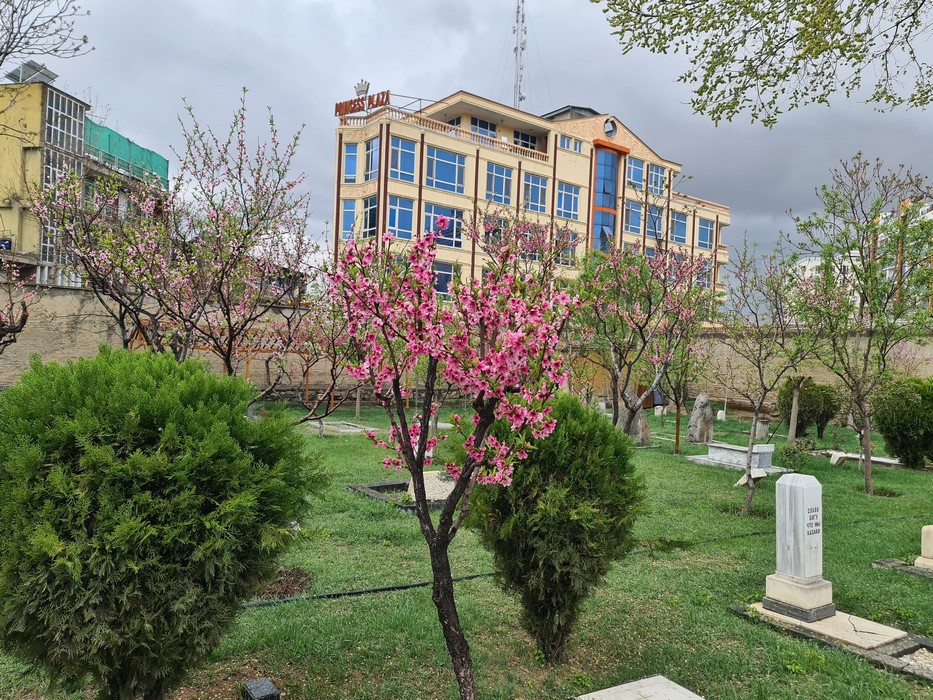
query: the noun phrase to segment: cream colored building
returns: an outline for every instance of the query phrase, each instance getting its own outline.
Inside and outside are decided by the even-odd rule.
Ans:
[[[576,238],[576,253],[636,244],[649,255],[663,247],[710,260],[707,282],[721,289],[720,270],[728,261],[728,247],[723,241],[723,229],[730,224],[729,207],[673,191],[682,166],[660,156],[615,117],[588,108],[568,106],[540,117],[461,91],[414,112],[389,105],[388,93],[338,104],[337,152],[334,251],[346,239],[378,237],[390,230],[398,238],[411,238],[431,225],[440,213],[454,222],[439,238],[436,268],[440,290],[457,270],[472,277],[480,273],[483,254],[461,227],[472,219],[488,216],[518,216],[573,230]]]

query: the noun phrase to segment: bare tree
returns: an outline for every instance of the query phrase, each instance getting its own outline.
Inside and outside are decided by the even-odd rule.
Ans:
[[[921,204],[925,198],[928,207],[933,193],[927,178],[902,166],[887,171],[880,160],[871,161],[859,153],[832,171],[830,185],[823,186],[817,193],[825,211],[797,220],[798,247],[815,258],[816,268],[800,278],[800,314],[814,334],[822,335],[827,341],[817,359],[838,377],[849,393],[860,435],[866,493],[873,493],[871,462],[871,397],[896,372],[898,361],[910,343],[922,340],[930,331],[931,311],[933,211],[925,212]]]
[[[741,514],[747,515],[750,511],[756,485],[751,473],[756,426],[767,398],[784,377],[814,352],[817,336],[806,332],[799,318],[794,312],[795,291],[791,269],[794,261],[780,249],[766,256],[757,256],[746,239],[730,265],[729,275],[731,279],[728,295],[721,306],[719,316],[723,344],[731,351],[730,355],[710,364],[712,377],[749,402],[754,410],[746,457],[745,471],[747,491]]]
[[[76,31],[74,20],[89,13],[73,0],[3,0],[0,4],[0,68],[11,62],[28,60],[32,57],[50,57],[67,58],[79,55],[89,50],[88,37]]]

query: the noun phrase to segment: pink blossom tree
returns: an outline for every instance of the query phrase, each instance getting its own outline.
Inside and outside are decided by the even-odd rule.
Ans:
[[[360,361],[349,370],[352,376],[371,385],[390,420],[388,438],[371,435],[376,444],[395,453],[384,460],[385,466],[410,472],[417,516],[429,551],[433,576],[432,595],[463,700],[477,698],[469,646],[459,621],[448,552],[468,513],[471,492],[475,483],[509,484],[514,463],[526,456],[526,437],[547,435],[554,427],[546,403],[564,379],[563,361],[555,348],[575,299],[557,286],[556,260],[567,244],[548,229],[517,222],[506,225],[470,226],[470,237],[489,254],[481,279],[463,280],[456,274],[449,286],[438,284],[434,270],[436,233],[429,232],[404,245],[385,235],[382,242],[347,243],[333,278],[333,291],[346,307],[352,337],[360,350]],[[429,432],[430,421],[437,408],[435,389],[439,381],[449,383],[470,400],[472,429],[466,429],[458,415],[453,423],[466,434],[464,462],[444,465],[456,482],[435,520],[430,514],[424,483],[424,470],[431,465],[439,438]],[[411,392],[404,380],[423,361],[423,387],[413,420],[404,409]],[[498,418],[510,422],[513,438],[500,442],[489,433]],[[440,216],[435,226],[442,231],[449,222]]]
[[[701,256],[694,258],[672,250],[654,250],[651,256],[637,246],[596,253],[585,261],[578,283],[585,303],[576,323],[581,341],[590,349],[586,356],[609,374],[612,398],[613,422],[634,438],[637,444],[647,444],[647,436],[640,435],[636,423],[644,401],[660,384],[666,370],[708,307],[704,301],[710,295],[698,284],[710,261]]]
[[[38,291],[25,285],[18,266],[13,256],[0,251],[0,354],[10,345],[16,342],[20,333],[24,330],[30,314],[30,309],[38,300]]]

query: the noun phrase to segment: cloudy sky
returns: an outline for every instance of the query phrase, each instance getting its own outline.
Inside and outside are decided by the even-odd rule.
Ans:
[[[83,0],[92,16],[80,20],[79,30],[88,35],[95,51],[79,58],[47,62],[60,76],[56,85],[92,103],[96,117],[142,145],[167,155],[180,139],[179,117],[186,99],[202,122],[223,131],[237,105],[241,88],[249,88],[248,104],[259,136],[267,106],[273,111],[282,132],[290,133],[305,125],[297,166],[306,173],[314,209],[312,228],[322,231],[332,217],[335,138],[334,103],[352,97],[354,84],[362,77],[370,81],[373,91],[392,90],[395,104],[405,104],[401,95],[436,100],[462,89],[508,104],[512,104],[514,2],[510,0],[184,0]],[[616,116],[662,156],[680,163],[691,178],[679,190],[731,206],[732,224],[725,237],[733,245],[745,235],[768,246],[791,224],[786,211],[807,214],[815,208],[814,188],[827,180],[829,167],[861,150],[890,164],[904,163],[933,174],[933,133],[929,114],[915,110],[881,114],[864,104],[839,98],[832,107],[808,107],[788,115],[771,131],[742,118],[717,126],[690,111],[688,89],[675,81],[685,65],[682,57],[622,54],[599,7],[585,0],[526,0],[529,30],[523,110],[540,114],[567,104],[585,105]]]

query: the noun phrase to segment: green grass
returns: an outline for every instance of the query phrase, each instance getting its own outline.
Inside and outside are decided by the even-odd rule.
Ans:
[[[532,643],[517,625],[518,606],[487,577],[457,584],[458,606],[473,652],[481,698],[562,699],[660,672],[707,698],[933,699],[933,686],[881,671],[855,656],[792,637],[730,613],[731,604],[761,600],[765,576],[774,571],[774,478],[762,481],[750,517],[735,515],[745,491],[733,488],[737,472],[694,464],[672,453],[673,442],[656,440],[658,447],[635,451],[638,470],[646,477],[646,499],[636,527],[639,549],[612,567],[604,583],[588,601],[562,666],[542,665]],[[193,671],[186,697],[208,697],[223,679],[269,675],[290,699],[338,699],[456,698],[456,688],[428,588],[331,600],[311,600],[245,611],[204,666]],[[854,464],[833,468],[825,458],[811,458],[806,467],[824,486],[824,576],[833,583],[835,603],[844,611],[933,637],[933,581],[870,567],[874,559],[918,555],[921,526],[933,522],[933,473],[875,468],[875,486],[901,494],[895,498],[870,497],[858,491],[863,479]],[[379,462],[384,455],[361,436],[310,437],[309,446],[326,454],[334,481],[305,524],[316,533],[289,551],[282,564],[301,567],[313,574],[312,594],[428,581],[431,569],[415,517],[346,490],[347,484],[392,478]],[[44,695],[42,681],[14,660],[0,656],[0,698],[24,691],[51,698],[80,697],[63,692]],[[491,560],[472,531],[459,534],[451,552],[455,576],[491,571]],[[747,440],[747,422],[716,423],[717,438],[740,444]],[[385,428],[385,418],[374,409],[365,409],[360,423]],[[650,416],[656,436],[673,433],[673,416],[662,427]],[[703,453],[705,448],[684,443],[684,453]],[[338,418],[355,422],[352,406]]]

